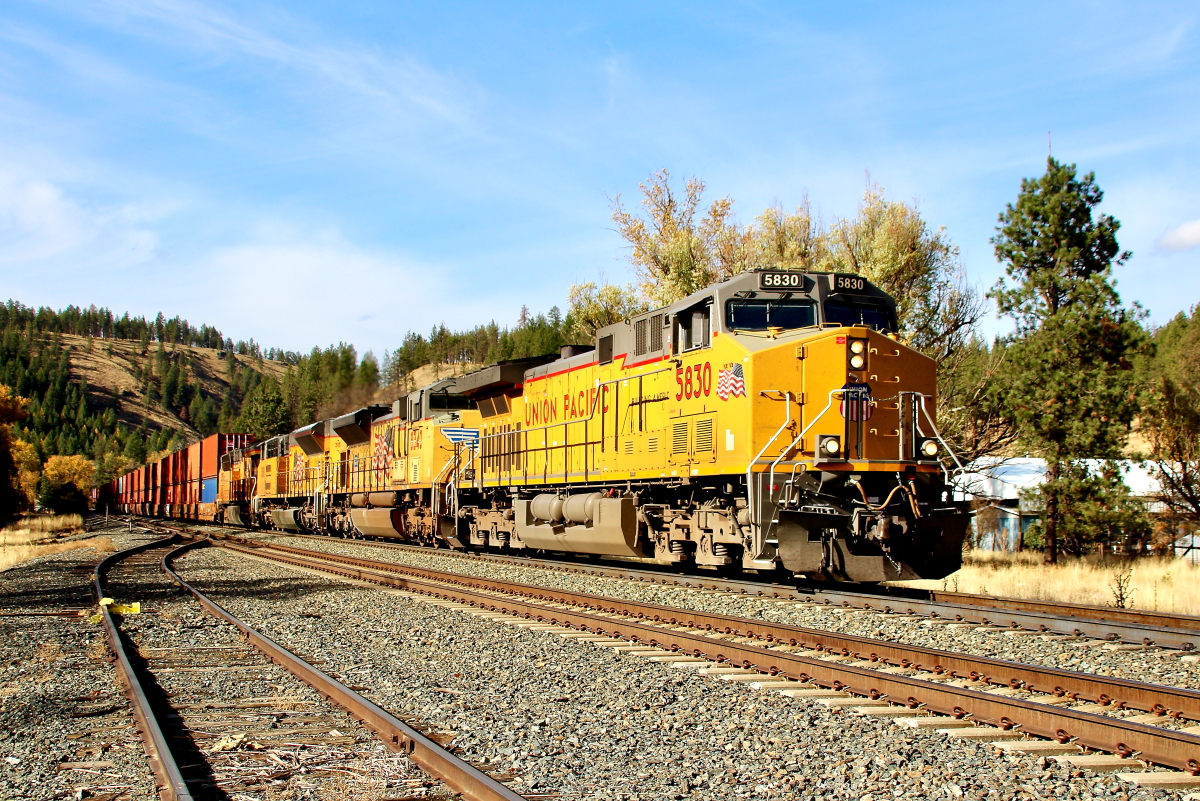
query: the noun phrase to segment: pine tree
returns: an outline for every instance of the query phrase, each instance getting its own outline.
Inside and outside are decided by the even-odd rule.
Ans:
[[[254,436],[256,440],[264,440],[292,429],[289,412],[278,384],[273,378],[267,378],[259,383],[248,395],[238,420],[238,425],[241,430]]]
[[[1047,563],[1058,560],[1059,528],[1074,478],[1066,474],[1072,460],[1084,458],[1112,459],[1119,455],[1135,411],[1132,358],[1145,341],[1136,310],[1123,309],[1111,278],[1112,265],[1124,263],[1132,254],[1120,250],[1116,236],[1120,224],[1109,215],[1092,216],[1104,196],[1091,173],[1077,179],[1075,165],[1064,165],[1050,157],[1043,177],[1023,180],[1020,196],[999,217],[998,235],[992,238],[997,258],[1005,264],[1011,286],[1002,279],[991,292],[1002,313],[1014,319],[1018,328],[1007,349],[1006,405],[1016,421],[1024,447],[1047,460],[1046,480],[1041,492],[1044,503],[1042,528]]]

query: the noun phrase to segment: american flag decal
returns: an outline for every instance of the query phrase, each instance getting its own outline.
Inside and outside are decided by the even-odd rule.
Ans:
[[[854,422],[861,422],[871,419],[873,410],[870,385],[849,383],[841,389],[841,400],[839,406],[840,412],[845,419]]]
[[[726,400],[730,397],[746,396],[745,388],[744,371],[742,364],[736,362],[718,371],[717,394],[720,399]]]
[[[372,469],[378,474],[386,475],[391,466],[392,460],[394,455],[391,440],[392,429],[374,433],[374,446],[372,464]]]
[[[306,463],[306,457],[302,454],[298,454],[293,458],[292,469],[292,483],[302,483],[305,477]]]

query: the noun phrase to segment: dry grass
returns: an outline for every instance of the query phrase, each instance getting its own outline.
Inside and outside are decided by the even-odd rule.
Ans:
[[[60,541],[61,537],[83,533],[83,519],[78,515],[58,516],[30,516],[9,527],[0,530],[0,572],[35,558],[50,554],[77,549],[92,548],[102,552],[113,552],[116,546],[109,537],[94,537],[69,541]]]
[[[24,517],[18,522],[0,530],[0,546],[30,544],[50,540],[63,535],[80,533],[84,530],[82,517],[76,513],[69,515],[32,515]]]
[[[974,550],[965,557],[963,568],[946,579],[935,581],[898,582],[897,586],[904,586],[992,595],[1192,614],[1200,613],[1200,566],[1177,559],[1147,557],[1128,561],[1109,558],[1066,559],[1054,566],[1043,565],[1038,551],[1016,554]]]

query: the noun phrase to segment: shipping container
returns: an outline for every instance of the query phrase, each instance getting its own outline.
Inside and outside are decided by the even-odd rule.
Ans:
[[[187,448],[187,467],[186,480],[191,481],[201,479],[202,446],[205,441],[194,443]]]
[[[207,504],[215,503],[217,495],[217,476],[203,479],[199,502]]]

